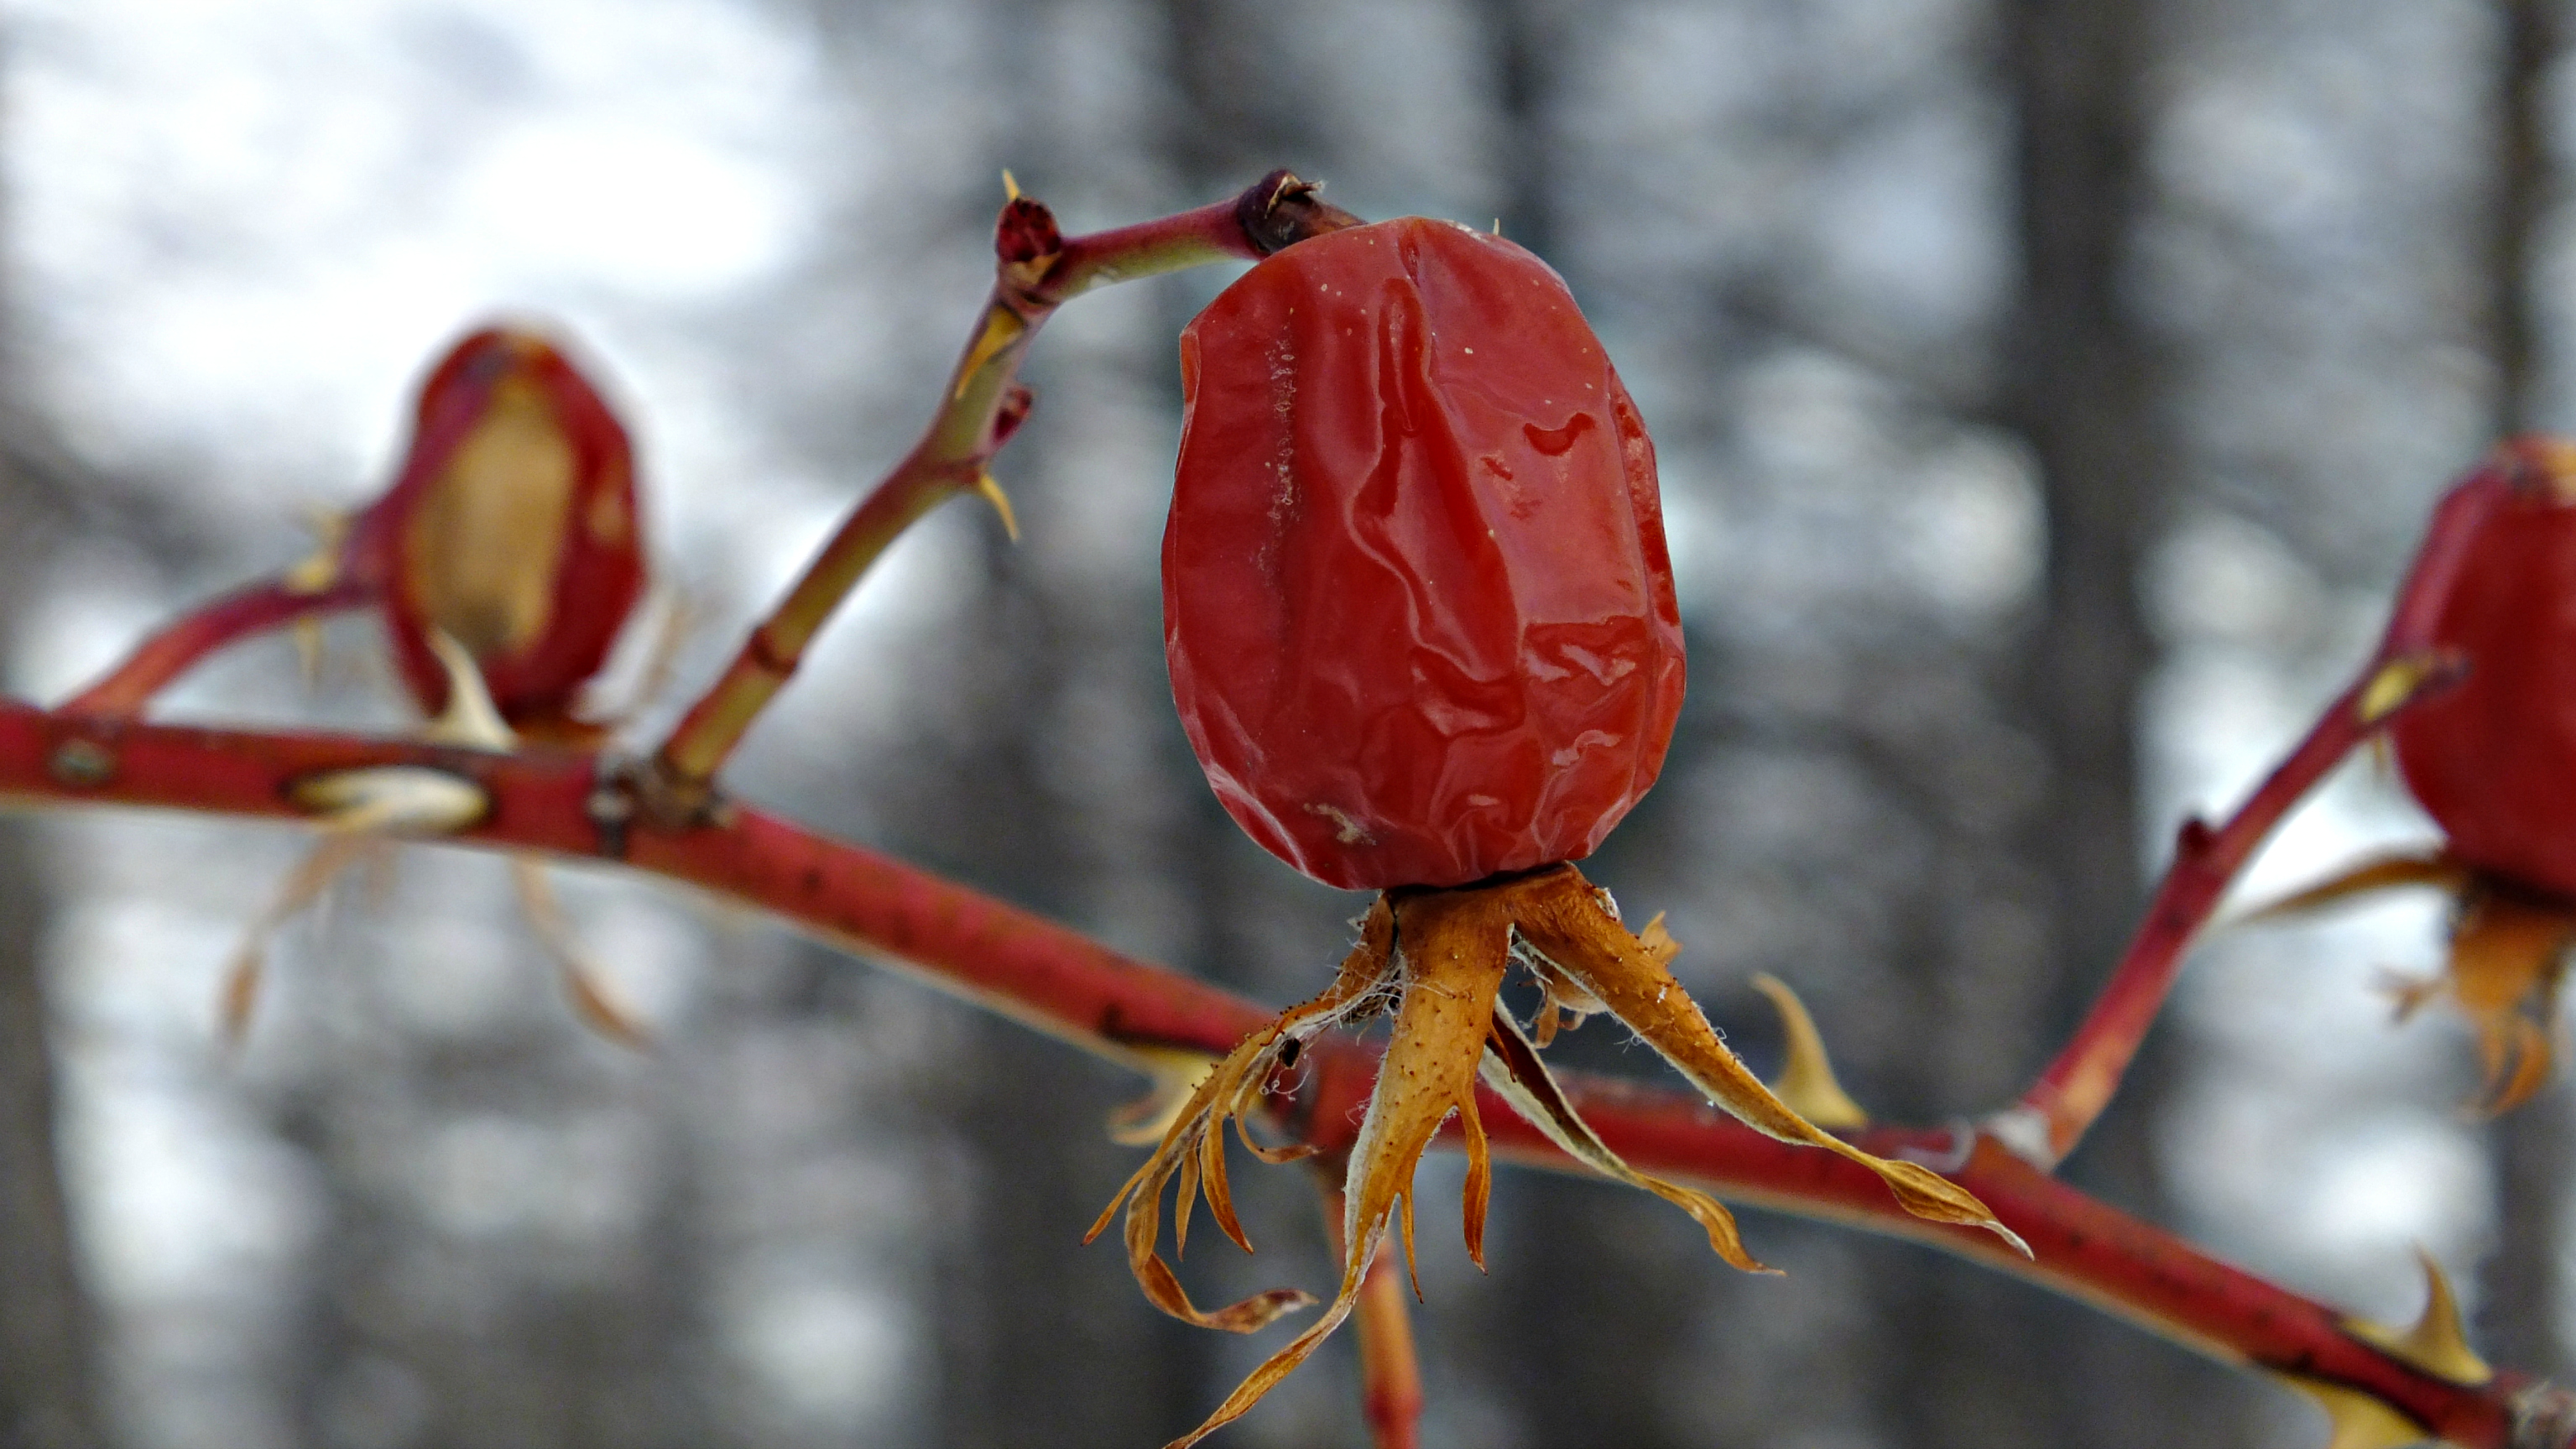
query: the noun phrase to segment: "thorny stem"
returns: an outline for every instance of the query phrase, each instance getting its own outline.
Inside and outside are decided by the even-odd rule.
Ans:
[[[1425,1400],[1398,1243],[1385,1242],[1371,1266],[1354,1316],[1360,1360],[1361,1413],[1370,1433],[1372,1449],[1418,1449],[1420,1418]],[[1348,1160],[1346,1153],[1313,1159],[1322,1209],[1335,1260],[1343,1256],[1344,1191]]]
[[[760,714],[794,674],[810,642],[877,559],[906,528],[950,497],[984,488],[991,460],[1025,416],[1033,396],[1015,381],[1018,366],[1038,330],[1062,302],[1098,286],[1230,259],[1256,260],[1305,237],[1356,224],[1359,219],[1320,200],[1316,187],[1281,169],[1234,198],[1157,220],[1065,240],[1044,205],[1015,193],[1000,215],[996,234],[997,278],[928,426],[915,446],[858,506],[655,753],[647,777],[646,805],[667,818],[702,814],[712,800],[712,779]]]
[[[2065,1157],[2109,1104],[2179,974],[2185,956],[2228,887],[2272,829],[2369,731],[2357,708],[2368,678],[2343,692],[2297,747],[2223,824],[2213,828],[2195,815],[2178,830],[2173,858],[2119,964],[2068,1043],[2017,1103],[1988,1122],[1988,1131],[2039,1167],[2049,1170]]]
[[[374,597],[371,587],[346,579],[318,589],[301,586],[282,576],[248,585],[195,610],[147,640],[115,668],[61,706],[66,713],[126,716],[139,715],[151,698],[207,656],[245,638],[299,620],[367,605]]]
[[[330,735],[192,729],[56,714],[0,701],[0,799],[23,805],[93,803],[294,821],[293,786],[325,772],[392,767],[433,770],[474,782],[490,799],[489,813],[454,844],[605,862],[712,891],[1106,1057],[1133,1065],[1179,1050],[1218,1056],[1271,1019],[1270,1010],[1190,977],[1118,954],[1071,930],[901,863],[745,807],[687,825],[662,825],[640,812],[632,780],[590,755],[531,750],[514,755]],[[2511,1370],[2460,1383],[2371,1341],[2334,1310],[2236,1270],[2017,1159],[1975,1128],[1871,1130],[1853,1139],[1868,1152],[1927,1163],[1976,1194],[2035,1251],[2027,1262],[1984,1231],[1936,1226],[1907,1216],[1869,1171],[1830,1154],[1778,1144],[1680,1091],[1566,1074],[1563,1084],[1607,1145],[1641,1170],[1693,1179],[1739,1201],[1921,1241],[2081,1299],[2230,1364],[2362,1395],[2461,1449],[2576,1449],[2576,1425],[2563,1394]],[[1352,1039],[1317,1040],[1274,1099],[1280,1122],[1327,1152],[1346,1150],[1375,1073],[1375,1053]],[[1529,1166],[1574,1170],[1546,1139],[1488,1093],[1480,1109],[1495,1151]]]

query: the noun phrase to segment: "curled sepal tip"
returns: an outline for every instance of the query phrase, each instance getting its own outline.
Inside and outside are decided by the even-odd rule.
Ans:
[[[1396,1023],[1352,1152],[1344,1189],[1343,1270],[1338,1291],[1320,1319],[1261,1365],[1196,1429],[1169,1447],[1182,1449],[1244,1414],[1340,1326],[1355,1308],[1392,1219],[1399,1220],[1409,1269],[1412,1258],[1412,1182],[1416,1165],[1445,1120],[1455,1111],[1464,1118],[1470,1161],[1465,1237],[1480,1256],[1491,1164],[1472,1098],[1485,1042],[1492,1029],[1496,997],[1511,960],[1510,921],[1496,892],[1432,892],[1403,899],[1394,908],[1395,961],[1402,988]],[[1388,908],[1383,900],[1371,917],[1373,927]]]
[[[1713,1102],[1749,1126],[1781,1141],[1824,1148],[1879,1175],[1908,1213],[1926,1220],[1988,1229],[2028,1256],[2029,1248],[1970,1192],[1916,1164],[1879,1158],[1817,1127],[1776,1097],[1720,1039],[1695,1002],[1671,974],[1663,955],[1626,930],[1600,893],[1570,867],[1560,867],[1515,884],[1512,916],[1524,941],[1629,1026]]]
[[[1381,900],[1362,924],[1362,939],[1346,959],[1331,986],[1246,1039],[1202,1077],[1174,1115],[1150,1158],[1131,1176],[1086,1233],[1085,1243],[1096,1240],[1125,1208],[1124,1238],[1132,1271],[1151,1303],[1173,1316],[1197,1325],[1239,1332],[1256,1330],[1282,1313],[1313,1303],[1312,1296],[1292,1290],[1274,1290],[1212,1313],[1194,1307],[1158,1251],[1162,1192],[1178,1178],[1176,1253],[1183,1244],[1197,1198],[1204,1192],[1217,1223],[1240,1247],[1251,1248],[1231,1207],[1224,1148],[1225,1127],[1256,1108],[1270,1076],[1291,1046],[1376,1008],[1392,984],[1394,921],[1388,906]],[[1244,1144],[1265,1161],[1282,1162],[1313,1154],[1309,1147],[1264,1148],[1238,1126]]]

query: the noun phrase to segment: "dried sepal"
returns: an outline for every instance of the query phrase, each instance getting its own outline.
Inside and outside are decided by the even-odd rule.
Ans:
[[[2547,1082],[2554,1065],[2558,991],[2571,945],[2576,945],[2576,910],[2564,903],[2541,901],[2489,885],[2462,898],[2452,930],[2447,973],[2430,994],[2445,998],[2472,1024],[2485,1081],[2476,1115],[2498,1116],[2525,1103]]]
[[[515,855],[510,858],[511,879],[523,913],[556,966],[567,997],[579,1018],[593,1030],[626,1047],[642,1051],[651,1045],[650,1035],[630,1012],[615,1000],[600,982],[598,969],[587,959],[553,889],[543,864],[531,856]]]
[[[2359,897],[2411,886],[2428,887],[2456,895],[2468,887],[2474,872],[2442,851],[2392,853],[2371,857],[2334,874],[2331,878],[2250,910],[2243,919],[2252,922],[2303,914]]]
[[[383,850],[382,843],[362,834],[334,833],[317,842],[280,887],[244,935],[226,966],[218,998],[218,1013],[224,1042],[236,1048],[246,1037],[265,974],[267,956],[276,934],[286,923],[312,906],[344,870]]]
[[[1470,1259],[1480,1271],[1485,1270],[1484,1236],[1491,1196],[1492,1173],[1490,1147],[1471,1092],[1459,1099],[1459,1114],[1470,1168],[1462,1192],[1463,1239]]]
[[[1751,1127],[1782,1141],[1824,1148],[1876,1173],[1910,1214],[1925,1220],[1986,1228],[2027,1254],[2028,1247],[1970,1192],[1916,1164],[1881,1159],[1823,1131],[1779,1100],[1721,1040],[1657,952],[1629,933],[1576,871],[1562,867],[1519,884],[1513,917],[1524,939],[1597,998],[1716,1104]]]
[[[1496,892],[1430,892],[1404,898],[1394,908],[1403,997],[1370,1103],[1353,1147],[1344,1191],[1343,1272],[1339,1290],[1319,1320],[1262,1364],[1197,1428],[1169,1446],[1181,1449],[1239,1417],[1314,1351],[1350,1315],[1392,1220],[1399,1222],[1410,1270],[1412,1183],[1417,1162],[1449,1115],[1470,1105],[1497,993],[1511,960],[1510,923]],[[1471,1235],[1481,1239],[1481,1221]]]
[[[1292,1290],[1273,1290],[1211,1314],[1193,1306],[1157,1250],[1163,1188],[1179,1177],[1176,1239],[1186,1239],[1186,1222],[1204,1191],[1221,1226],[1248,1251],[1250,1244],[1232,1214],[1222,1144],[1225,1125],[1256,1108],[1266,1084],[1289,1047],[1373,1008],[1390,985],[1394,964],[1394,920],[1390,907],[1381,899],[1362,923],[1362,936],[1327,989],[1244,1040],[1200,1080],[1170,1124],[1152,1156],[1130,1177],[1085,1235],[1093,1242],[1125,1208],[1124,1236],[1132,1272],[1154,1305],[1187,1322],[1239,1332],[1252,1331],[1284,1312],[1313,1303],[1312,1296]],[[1260,1152],[1266,1160],[1281,1161],[1310,1154],[1311,1148]]]
[[[1518,1025],[1498,1004],[1479,1070],[1485,1082],[1569,1157],[1614,1180],[1654,1193],[1689,1213],[1707,1234],[1712,1250],[1727,1264],[1748,1273],[1776,1273],[1748,1254],[1732,1213],[1712,1197],[1635,1169],[1599,1139],[1574,1108]]]
[[[2558,1056],[2557,998],[2571,950],[2576,950],[2576,903],[2483,873],[2444,850],[2372,858],[2250,914],[2256,920],[2309,911],[2390,890],[2422,886],[2442,891],[2454,901],[2444,972],[2429,979],[2390,975],[2382,978],[2401,1023],[2431,1002],[2446,1002],[2466,1020],[2475,1034],[2484,1083],[2471,1114],[2489,1118],[2515,1109],[2546,1085]]]

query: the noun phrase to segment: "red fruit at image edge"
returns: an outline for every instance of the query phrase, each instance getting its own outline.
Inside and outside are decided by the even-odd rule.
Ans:
[[[1186,417],[1163,556],[1165,642],[1175,701],[1192,746],[1224,807],[1255,840],[1312,878],[1347,889],[1450,885],[1588,855],[1656,779],[1684,694],[1683,647],[1648,435],[1609,361],[1558,275],[1515,243],[1445,222],[1409,217],[1307,239],[1254,266],[1187,327],[1181,345]]]
[[[502,719],[541,738],[579,739],[589,730],[571,715],[581,687],[598,672],[642,591],[645,575],[630,444],[622,426],[588,380],[547,340],[523,331],[496,327],[468,335],[435,366],[422,386],[411,447],[397,481],[357,522],[346,554],[349,572],[381,582],[389,634],[403,679],[424,711],[435,715],[447,705],[448,675],[427,642],[432,629],[446,631],[474,657]]]
[[[2443,500],[2425,550],[2408,581],[2391,632],[2392,653],[2435,651],[2466,664],[2461,680],[2398,716],[2389,728],[2397,760],[2410,791],[2447,833],[2452,853],[2470,865],[2547,891],[2576,896],[2576,446],[2554,439],[2517,439],[2501,449]]]

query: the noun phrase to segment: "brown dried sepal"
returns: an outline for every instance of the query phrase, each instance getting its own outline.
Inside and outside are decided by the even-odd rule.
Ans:
[[[1970,1192],[1916,1164],[1881,1159],[1816,1127],[1779,1100],[1719,1038],[1695,1002],[1669,972],[1665,954],[1627,932],[1604,896],[1570,866],[1560,866],[1512,885],[1512,918],[1525,942],[1629,1026],[1714,1103],[1758,1131],[1782,1141],[1823,1148],[1875,1172],[1909,1213],[1925,1220],[1987,1228],[2027,1254],[2028,1248]]]
[[[1198,1085],[1146,1163],[1129,1179],[1085,1235],[1093,1242],[1125,1206],[1124,1236],[1132,1271],[1151,1302],[1167,1313],[1200,1326],[1247,1333],[1315,1299],[1299,1290],[1273,1290],[1212,1313],[1194,1307],[1158,1251],[1162,1190],[1178,1176],[1176,1254],[1181,1250],[1198,1195],[1203,1191],[1219,1226],[1244,1251],[1252,1250],[1232,1208],[1224,1154],[1224,1129],[1231,1119],[1246,1147],[1262,1160],[1277,1163],[1312,1155],[1311,1148],[1268,1149],[1254,1142],[1241,1120],[1257,1107],[1268,1080],[1292,1046],[1374,1009],[1392,981],[1394,924],[1391,908],[1381,899],[1363,923],[1362,936],[1328,989],[1238,1044]]]
[[[1193,1308],[1156,1250],[1162,1188],[1177,1176],[1183,1227],[1200,1189],[1223,1230],[1248,1249],[1226,1193],[1222,1128],[1252,1110],[1293,1043],[1372,1012],[1398,991],[1395,1025],[1344,1175],[1341,1283],[1321,1318],[1258,1367],[1199,1427],[1170,1447],[1183,1449],[1247,1411],[1349,1317],[1391,1228],[1400,1235],[1408,1267],[1413,1259],[1413,1177],[1420,1158],[1450,1115],[1458,1115],[1470,1166],[1462,1204],[1464,1239],[1480,1268],[1491,1183],[1490,1149],[1474,1096],[1479,1077],[1574,1159],[1681,1206],[1699,1222],[1722,1259],[1746,1271],[1767,1271],[1745,1251],[1731,1213],[1708,1196],[1635,1170],[1601,1142],[1546,1070],[1535,1047],[1498,1002],[1498,990],[1515,958],[1530,966],[1549,992],[1549,1009],[1614,1012],[1731,1114],[1781,1140],[1826,1148],[1877,1172],[1909,1212],[1931,1220],[1985,1227],[2021,1245],[1973,1195],[1917,1165],[1880,1159],[1827,1134],[1778,1100],[1723,1045],[1666,967],[1678,946],[1654,924],[1643,939],[1625,931],[1606,899],[1568,865],[1482,887],[1391,892],[1381,897],[1332,987],[1239,1045],[1199,1086],[1158,1147],[1091,1230],[1096,1237],[1124,1204],[1130,1264],[1151,1301],[1184,1320],[1243,1331],[1312,1299],[1282,1289],[1210,1314]],[[1244,1138],[1257,1154],[1277,1161],[1298,1151],[1264,1151]]]
[[[2442,891],[2455,902],[2444,972],[2430,979],[2392,976],[2385,981],[2401,1023],[2432,1001],[2446,1002],[2464,1018],[2475,1032],[2484,1081],[2474,1115],[2498,1116],[2527,1102],[2549,1079],[2557,1057],[2557,999],[2570,949],[2576,949],[2576,902],[2505,881],[2440,851],[2373,858],[2254,913],[2255,920],[2294,914],[2389,890],[2420,886]]]
[[[1510,920],[1496,891],[1437,891],[1400,898],[1394,906],[1394,936],[1402,993],[1396,1024],[1356,1141],[1344,1193],[1343,1272],[1338,1292],[1320,1319],[1252,1372],[1200,1426],[1167,1447],[1183,1449],[1244,1414],[1339,1327],[1357,1305],[1372,1264],[1399,1209],[1407,1266],[1412,1260],[1412,1181],[1419,1159],[1451,1112],[1461,1113],[1467,1136],[1471,1172],[1465,1198],[1466,1238],[1479,1259],[1491,1171],[1486,1142],[1475,1114],[1473,1093],[1500,986],[1511,961]],[[1370,918],[1373,925],[1388,908],[1383,898]]]

